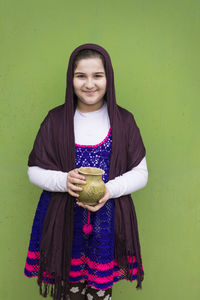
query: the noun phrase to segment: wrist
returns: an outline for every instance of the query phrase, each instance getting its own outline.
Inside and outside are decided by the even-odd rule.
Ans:
[[[108,194],[109,199],[112,198],[112,194],[113,196],[112,192],[112,188],[110,183],[108,182],[104,185],[106,185],[106,189]]]
[[[67,179],[68,173],[66,172],[60,172],[58,177],[57,180],[57,184],[61,191],[62,190],[63,192],[67,192]]]

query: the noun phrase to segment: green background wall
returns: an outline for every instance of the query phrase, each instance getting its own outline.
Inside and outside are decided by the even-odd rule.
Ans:
[[[69,56],[75,47],[83,43],[98,43],[107,49],[111,56],[115,74],[115,84],[118,103],[133,112],[141,131],[146,148],[149,173],[149,181],[146,188],[134,194],[134,199],[138,220],[145,277],[142,291],[135,290],[136,283],[131,284],[125,281],[115,284],[113,291],[113,300],[127,299],[150,300],[187,299],[198,300],[200,295],[200,258],[199,254],[200,216],[199,188],[200,184],[199,136],[200,112],[199,94],[200,62],[200,2],[193,0],[171,0],[167,1],[149,0],[110,1],[106,0],[65,1],[41,0],[28,1],[0,0],[0,15],[1,30],[0,34],[1,84],[1,112],[0,116],[1,136],[0,159],[1,184],[0,219],[1,240],[0,255],[1,259],[0,292],[0,300],[40,300],[36,283],[36,278],[28,279],[23,274],[33,218],[41,190],[30,184],[27,175],[27,159],[40,124],[49,109],[64,102],[66,75]]]

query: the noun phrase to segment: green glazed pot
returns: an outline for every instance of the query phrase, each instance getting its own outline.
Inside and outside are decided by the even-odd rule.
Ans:
[[[103,169],[92,167],[82,167],[78,169],[79,174],[83,175],[85,177],[86,183],[85,185],[75,184],[78,186],[82,188],[84,190],[76,192],[79,194],[78,201],[79,201],[85,204],[93,206],[97,205],[99,200],[105,195],[106,187],[105,189],[105,184],[102,179],[102,175],[105,173]]]

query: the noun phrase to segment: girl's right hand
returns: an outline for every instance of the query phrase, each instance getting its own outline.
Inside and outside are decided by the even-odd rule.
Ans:
[[[66,185],[68,193],[72,196],[75,197],[79,197],[79,194],[75,192],[78,191],[82,191],[82,188],[75,185],[76,183],[79,184],[86,184],[85,177],[81,175],[78,173],[78,169],[74,169],[69,172],[68,172]]]

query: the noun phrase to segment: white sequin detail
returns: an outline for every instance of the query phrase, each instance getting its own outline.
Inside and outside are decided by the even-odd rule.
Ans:
[[[79,291],[79,287],[72,287],[70,290],[71,292],[76,293]]]
[[[99,290],[97,293],[97,294],[99,297],[104,296],[105,292],[104,290]]]
[[[87,294],[87,296],[88,300],[92,300],[93,298],[94,297],[90,294]]]

